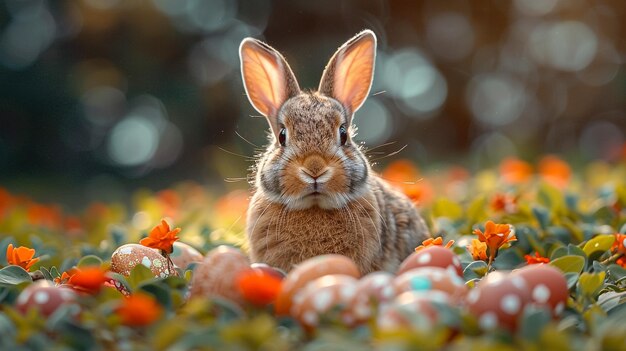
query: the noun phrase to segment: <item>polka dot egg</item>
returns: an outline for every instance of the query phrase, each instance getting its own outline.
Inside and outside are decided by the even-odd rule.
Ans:
[[[491,272],[488,276],[478,283],[477,287],[471,290],[468,294],[466,300],[468,309],[472,314],[478,318],[478,322],[481,329],[488,331],[501,327],[512,331],[516,330],[519,317],[522,313],[524,308],[531,298],[526,282],[522,278],[513,276],[503,272]]]
[[[306,328],[310,330],[317,326],[322,316],[331,311],[339,313],[343,323],[350,325],[354,322],[353,317],[347,311],[348,304],[353,298],[356,292],[356,286],[357,280],[351,276],[343,275],[326,275],[311,282],[304,288],[297,292],[293,299],[293,303],[290,311],[292,316],[297,320]]]
[[[461,299],[467,294],[467,288],[464,281],[457,274],[443,268],[435,267],[423,267],[410,270],[402,274],[395,278],[394,283],[395,289],[400,293],[408,291],[439,291],[444,292],[454,299]]]
[[[555,317],[559,315],[563,312],[569,295],[569,291],[566,280],[562,272],[553,266],[541,264],[529,265],[512,272],[511,277],[517,277],[523,279],[527,284],[531,297],[533,303],[540,306],[545,306],[549,308]]]
[[[356,278],[360,278],[360,273],[355,263],[347,257],[335,254],[319,256],[306,260],[293,269],[285,278],[282,285],[281,291],[276,301],[275,308],[276,315],[285,315],[289,314],[293,299],[296,293],[310,282],[325,275],[336,274],[346,275]]]
[[[18,297],[16,303],[16,307],[18,311],[25,313],[30,309],[34,309],[38,310],[40,314],[46,317],[52,314],[63,305],[74,303],[76,300],[77,296],[75,292],[69,288],[55,286],[51,283],[47,281],[39,281],[30,285],[23,290]]]
[[[376,320],[376,324],[381,331],[394,332],[403,329],[415,329],[425,331],[431,330],[439,321],[439,312],[435,304],[443,304],[450,305],[450,296],[442,292],[436,291],[427,292],[421,291],[408,291],[397,296],[391,303],[382,305]]]
[[[356,292],[349,304],[349,311],[355,324],[363,323],[373,316],[378,305],[384,303],[392,301],[396,295],[396,289],[393,283],[394,277],[391,273],[385,272],[373,272],[360,279],[356,284]]]
[[[456,254],[449,249],[438,246],[432,246],[420,250],[417,252],[413,253],[403,261],[397,273],[399,275],[412,269],[424,267],[437,267],[446,269],[451,273],[457,274],[459,277],[463,277],[463,272],[461,263]]]
[[[139,264],[141,264],[150,269],[155,276],[162,278],[177,274],[173,265],[169,264],[166,258],[161,255],[158,251],[138,244],[128,244],[121,246],[113,252],[111,259],[111,271],[127,276],[129,275],[133,268]]]

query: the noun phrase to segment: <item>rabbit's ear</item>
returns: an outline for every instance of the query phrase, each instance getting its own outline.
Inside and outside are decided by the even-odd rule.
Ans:
[[[241,43],[239,52],[241,63],[241,71],[247,95],[249,100],[256,110],[268,118],[273,129],[276,131],[276,116],[279,109],[283,103],[291,97],[299,94],[300,90],[294,75],[287,63],[281,54],[267,44],[252,38],[246,38]]]
[[[324,71],[319,87],[319,91],[324,94],[334,98],[343,104],[351,114],[360,108],[368,95],[371,87],[373,77],[376,51],[376,35],[370,30],[364,30],[348,41],[340,47],[330,60]]]

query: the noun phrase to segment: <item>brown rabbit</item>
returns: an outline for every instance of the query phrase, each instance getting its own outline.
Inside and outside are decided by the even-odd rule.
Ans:
[[[247,95],[252,105],[267,118],[271,128],[270,144],[256,165],[255,191],[248,209],[247,233],[253,261],[261,261],[288,271],[303,260],[317,255],[333,253],[347,256],[355,261],[363,274],[377,270],[393,271],[425,239],[430,236],[427,227],[410,200],[372,172],[365,156],[353,141],[354,129],[351,125],[353,115],[361,106],[369,93],[373,77],[377,38],[371,30],[365,30],[348,41],[333,55],[324,71],[318,92],[301,91],[293,73],[282,55],[266,44],[252,38],[245,38],[240,45],[241,70]]]

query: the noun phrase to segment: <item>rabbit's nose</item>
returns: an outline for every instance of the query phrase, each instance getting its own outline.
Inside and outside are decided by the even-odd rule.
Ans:
[[[322,174],[327,168],[326,163],[322,157],[318,155],[312,155],[305,158],[301,168],[305,169],[307,174],[314,178],[315,178]]]

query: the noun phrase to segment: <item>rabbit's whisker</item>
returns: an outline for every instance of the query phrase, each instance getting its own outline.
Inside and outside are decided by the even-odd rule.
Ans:
[[[245,159],[248,161],[256,161],[256,158],[254,157],[244,155],[233,152],[220,147],[217,148],[224,152],[229,153],[229,154],[244,158]]]
[[[244,141],[248,143],[249,145],[253,146],[258,149],[261,149],[261,147],[251,142],[240,134],[238,131],[235,131],[235,134]]]
[[[394,156],[398,154],[405,149],[408,145],[404,145],[404,146],[399,149],[399,150],[392,152],[387,155],[377,158],[371,160],[371,162],[378,161],[378,160],[393,156]]]

